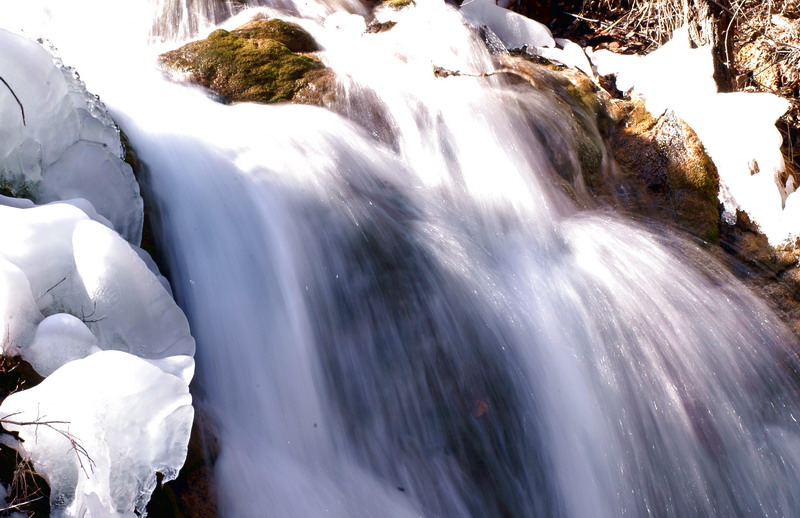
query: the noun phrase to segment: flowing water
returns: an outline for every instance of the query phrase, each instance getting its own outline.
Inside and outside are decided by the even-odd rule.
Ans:
[[[434,78],[432,66],[482,72],[493,67],[487,48],[453,8],[437,0],[418,0],[387,33],[362,35],[355,18],[328,14],[341,9],[364,14],[368,9],[355,3],[278,2],[259,9],[301,23],[325,48],[321,56],[341,81],[337,113],[310,106],[219,105],[199,90],[167,82],[153,67],[162,42],[206,30],[232,13],[232,6],[196,1],[128,2],[109,8],[104,1],[76,2],[34,2],[8,10],[12,21],[50,38],[110,106],[148,169],[145,180],[154,226],[177,297],[189,317],[198,345],[197,398],[218,424],[221,453],[214,470],[221,516],[461,517],[796,516],[800,511],[800,405],[788,335],[763,304],[711,262],[688,261],[702,253],[666,230],[638,226],[607,210],[580,211],[555,187],[552,143],[569,130],[548,123],[548,97],[487,78]],[[564,138],[559,153],[574,155]]]

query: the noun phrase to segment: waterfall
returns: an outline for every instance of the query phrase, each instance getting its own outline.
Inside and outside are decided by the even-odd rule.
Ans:
[[[368,12],[359,4],[313,3],[260,5],[256,9],[303,25],[323,46],[322,59],[337,73],[341,89],[339,114],[312,106],[217,104],[199,90],[167,82],[152,68],[157,51],[179,45],[170,39],[206,31],[242,7],[212,2],[122,2],[131,16],[111,15],[103,1],[39,2],[25,8],[0,7],[5,22],[49,38],[109,106],[147,168],[144,184],[158,240],[178,301],[187,313],[197,342],[197,397],[218,426],[221,452],[214,469],[221,516],[536,516],[540,517],[701,516],[792,516],[800,510],[800,405],[791,337],[767,307],[690,243],[666,229],[634,223],[608,209],[580,210],[557,189],[545,134],[560,130],[545,124],[549,100],[533,91],[518,91],[493,78],[434,78],[432,66],[479,73],[492,67],[489,51],[454,8],[438,0],[422,0],[397,14],[399,24],[384,34],[361,34],[324,21],[333,11]],[[236,14],[244,21],[256,10]]]

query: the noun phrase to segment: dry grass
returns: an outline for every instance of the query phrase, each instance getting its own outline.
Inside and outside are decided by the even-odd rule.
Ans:
[[[576,16],[593,25],[594,36],[625,37],[629,46],[642,47],[630,50],[649,51],[666,42],[675,29],[684,25],[689,19],[685,8],[686,0],[584,0],[583,9]],[[728,31],[730,35],[739,34],[746,36],[771,26],[772,16],[776,14],[792,19],[800,17],[800,3],[794,0],[709,0],[710,3],[727,13],[730,20]],[[798,49],[788,46],[784,49],[793,53]]]
[[[725,53],[721,58],[726,67],[734,88],[743,91],[757,91],[773,93],[789,100],[793,106],[778,124],[784,135],[783,151],[787,164],[787,174],[792,174],[800,182],[800,133],[800,0],[707,0],[724,16],[724,41],[718,43]],[[585,43],[625,53],[647,53],[657,48],[668,40],[673,31],[687,22],[686,6],[692,0],[584,0],[582,10],[574,16],[584,22],[581,38]]]

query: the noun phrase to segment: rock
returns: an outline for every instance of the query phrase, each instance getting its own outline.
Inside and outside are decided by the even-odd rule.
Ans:
[[[784,272],[782,279],[788,286],[796,292],[800,294],[800,267],[795,267]]]
[[[381,5],[389,7],[396,10],[399,10],[410,5],[415,3],[414,0],[383,0]]]
[[[257,40],[273,40],[282,43],[292,52],[312,52],[320,50],[319,46],[312,36],[299,26],[279,19],[267,19],[258,17],[232,31],[232,34],[245,38]]]
[[[311,36],[299,26],[278,20],[255,19],[233,31],[215,30],[207,39],[190,43],[178,49],[161,55],[161,63],[168,69],[187,74],[190,80],[217,92],[225,101],[232,102],[244,101],[266,103],[297,100],[314,104],[321,103],[325,95],[313,91],[328,88],[330,74],[316,58],[298,53],[317,50],[318,46]]]
[[[393,21],[379,22],[375,21],[368,26],[365,33],[376,33],[385,32],[391,29],[395,26],[397,22]]]
[[[648,114],[640,100],[635,100],[627,119],[611,132],[610,142],[615,158],[620,165],[642,182],[655,205],[666,210],[676,223],[693,235],[713,244],[718,241],[720,220],[718,204],[719,179],[716,168],[694,131],[672,112],[667,112],[657,119]]]
[[[600,127],[606,127],[612,119],[613,109],[609,109],[605,101],[609,97],[603,95],[590,79],[579,71],[548,63],[533,61],[538,58],[499,55],[501,70],[510,76],[520,78],[539,91],[543,95],[550,96],[555,112],[531,114],[535,118],[554,118],[552,126],[539,132],[545,141],[545,149],[551,153],[551,159],[558,174],[567,182],[568,194],[574,198],[587,189],[593,194],[606,194],[606,185],[602,179],[605,150]],[[564,154],[564,148],[577,150],[574,157]],[[564,120],[569,125],[568,131],[564,134]],[[571,141],[566,147],[561,140]]]

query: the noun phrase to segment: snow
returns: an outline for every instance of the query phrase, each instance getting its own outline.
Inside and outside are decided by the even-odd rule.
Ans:
[[[114,516],[135,517],[134,511],[143,511],[156,484],[156,472],[164,473],[166,480],[173,479],[185,460],[193,414],[187,382],[133,355],[117,351],[103,351],[63,365],[36,387],[10,395],[0,406],[0,416],[19,423],[48,422],[52,425],[19,425],[4,423],[6,430],[18,432],[21,441],[20,450],[30,457],[38,471],[44,475],[51,488],[51,516]]]
[[[467,0],[461,6],[460,11],[470,24],[477,27],[488,27],[503,43],[509,49],[516,49],[526,46],[530,48],[537,47],[555,47],[556,44],[547,26],[495,4],[495,0]]]
[[[567,39],[557,38],[555,41],[557,47],[537,47],[532,49],[532,53],[543,58],[569,66],[580,70],[590,77],[594,77],[594,71],[588,58],[581,46]]]
[[[647,108],[655,117],[671,109],[695,130],[718,169],[720,176],[720,199],[724,207],[724,219],[729,223],[734,222],[737,209],[746,212],[774,246],[800,237],[800,202],[792,185],[779,185],[778,178],[785,166],[780,149],[781,136],[774,123],[790,107],[785,99],[767,93],[719,93],[713,78],[713,61],[710,47],[691,48],[687,29],[676,30],[671,41],[647,56],[631,56],[615,54],[604,50],[588,53],[599,75],[616,74],[618,88],[623,91],[632,90],[645,98]]]
[[[0,74],[8,85],[0,84],[0,162],[0,182],[7,183],[16,193],[26,193],[39,203],[68,198],[85,198],[127,239],[136,245],[140,242],[143,218],[143,204],[130,166],[121,159],[122,149],[118,132],[101,103],[87,91],[73,70],[62,65],[40,44],[8,31],[0,30]]]

